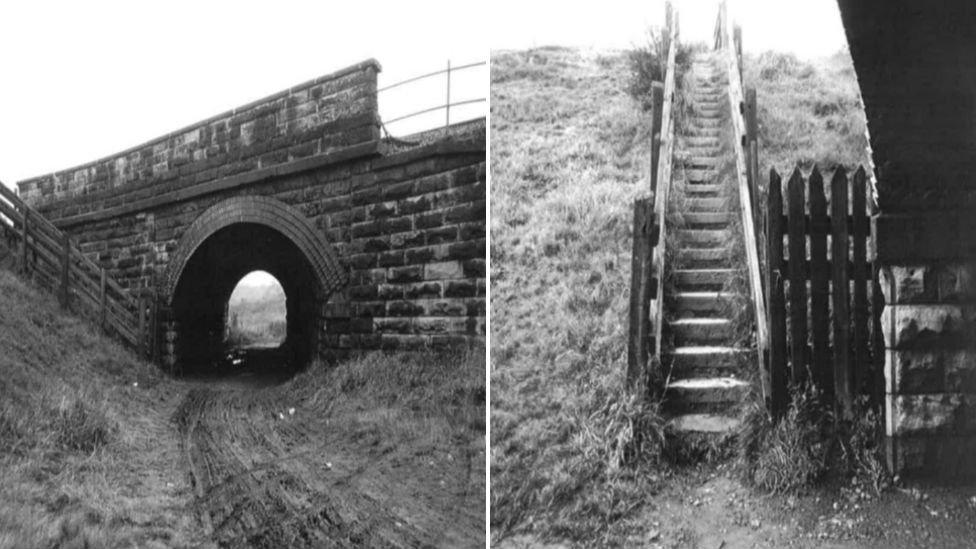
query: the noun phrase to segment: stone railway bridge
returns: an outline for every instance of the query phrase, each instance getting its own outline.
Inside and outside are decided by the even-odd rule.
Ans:
[[[486,143],[484,118],[392,142],[381,139],[376,92],[379,63],[368,60],[192,125],[117,154],[84,165],[19,182],[20,196],[73,238],[81,249],[134,294],[153,298],[153,356],[168,367],[211,360],[221,348],[229,294],[244,275],[255,270],[266,270],[281,282],[287,300],[287,350],[301,364],[318,355],[340,355],[363,349],[412,349],[473,344],[485,338]]]

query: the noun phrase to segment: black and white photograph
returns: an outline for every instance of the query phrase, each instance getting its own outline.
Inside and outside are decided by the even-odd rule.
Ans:
[[[610,0],[602,2],[418,2],[41,0],[0,6],[0,549],[156,548],[851,549],[976,548],[976,136],[976,4],[903,0]]]
[[[488,31],[477,24],[481,8],[448,3],[214,2],[6,2],[0,9],[0,425],[0,548],[484,547],[487,529],[486,382]]]
[[[490,39],[490,545],[506,549],[537,547],[745,548],[976,547],[976,260],[976,183],[976,8],[969,3],[856,0],[573,2],[560,8],[524,3],[497,18]]]

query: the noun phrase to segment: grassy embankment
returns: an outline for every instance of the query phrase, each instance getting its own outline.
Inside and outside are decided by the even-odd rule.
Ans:
[[[177,437],[168,420],[179,389],[150,365],[138,360],[119,345],[97,334],[88,323],[63,313],[54,298],[31,287],[5,269],[0,270],[0,434],[0,547],[78,547],[151,546],[155,543],[176,546],[192,545],[204,541],[187,506],[190,488],[181,467]]]
[[[492,54],[492,365],[492,478],[491,501],[493,538],[521,532],[592,543],[625,533],[610,530],[652,498],[656,486],[670,471],[658,462],[660,423],[654,407],[644,408],[622,391],[630,268],[632,202],[647,186],[648,124],[635,101],[626,94],[631,79],[626,54],[599,55],[554,47]],[[761,159],[764,174],[772,165],[782,172],[819,163],[822,169],[865,162],[863,116],[848,55],[840,54],[820,63],[803,63],[789,56],[770,54],[746,60],[746,83],[758,87]]]
[[[760,171],[764,186],[768,181],[769,168],[775,168],[785,181],[797,164],[806,173],[816,164],[829,175],[838,166],[844,166],[850,174],[861,164],[868,170],[866,123],[853,64],[848,52],[840,51],[828,57],[810,61],[803,61],[790,54],[767,52],[758,56],[746,55],[744,62],[744,84],[757,89],[760,160]]]
[[[628,93],[628,66],[625,54],[593,55],[562,48],[543,48],[522,52],[492,54],[491,260],[492,294],[491,494],[492,534],[496,538],[515,531],[530,530],[558,537],[592,540],[653,493],[657,473],[646,468],[634,469],[628,463],[644,463],[639,454],[654,447],[656,441],[637,438],[637,432],[654,432],[644,422],[657,420],[655,410],[643,410],[635,397],[622,398],[622,375],[625,361],[633,199],[646,192],[649,152],[648,122]]]

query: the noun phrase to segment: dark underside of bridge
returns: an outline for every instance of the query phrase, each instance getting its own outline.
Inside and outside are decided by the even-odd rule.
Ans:
[[[193,254],[187,264],[176,287],[171,308],[175,336],[179,342],[181,367],[186,372],[209,370],[219,363],[227,351],[224,340],[227,308],[231,293],[243,276],[257,270],[266,271],[277,279],[285,292],[287,309],[287,334],[281,350],[282,360],[292,367],[307,364],[316,343],[313,339],[319,330],[321,304],[324,297],[312,269],[304,255],[287,237],[266,226],[250,223],[239,223],[221,229],[205,240]]]
[[[976,235],[976,2],[918,2],[914,0],[838,0],[865,107],[876,174],[879,214],[873,219],[876,259],[885,300],[882,321],[887,348],[885,355],[886,428],[889,464],[892,470],[944,476],[976,476]]]

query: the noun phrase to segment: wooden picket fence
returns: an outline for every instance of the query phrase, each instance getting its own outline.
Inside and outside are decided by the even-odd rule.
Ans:
[[[770,412],[778,417],[786,410],[789,399],[788,383],[798,385],[811,381],[819,388],[824,399],[835,406],[841,417],[850,419],[854,400],[860,394],[868,394],[875,403],[881,400],[883,343],[879,341],[879,307],[881,302],[871,259],[868,255],[871,232],[867,201],[866,174],[862,166],[850,179],[843,168],[837,168],[830,181],[829,194],[825,194],[824,179],[816,166],[807,180],[796,168],[785,187],[785,208],[781,177],[771,169],[768,191],[766,229],[767,260],[766,279],[770,348],[768,362]]]
[[[102,269],[84,255],[68,235],[62,232],[35,210],[22,201],[16,194],[0,182],[0,228],[10,248],[17,248],[18,261],[23,274],[41,286],[57,294],[62,307],[95,322],[103,331],[120,339],[123,343],[145,356],[149,337],[149,321],[148,300],[144,297],[134,298]]]

